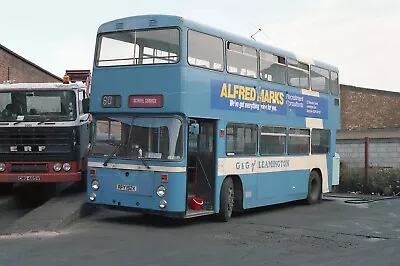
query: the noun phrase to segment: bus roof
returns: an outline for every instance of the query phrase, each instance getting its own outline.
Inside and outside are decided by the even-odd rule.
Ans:
[[[85,89],[85,85],[82,83],[71,83],[67,84],[59,83],[6,83],[4,84],[0,84],[0,92],[4,90],[50,90],[48,89],[55,90],[62,90],[81,89]]]
[[[272,53],[278,55],[297,60],[310,65],[313,65],[324,68],[331,71],[339,72],[338,68],[334,66],[321,61],[305,57],[287,50],[281,49],[277,47],[270,45],[258,42],[249,38],[235,34],[184,18],[179,16],[155,14],[153,15],[145,15],[126,17],[107,22],[101,25],[98,30],[98,33],[121,31],[133,29],[168,27],[177,26],[181,27],[183,26],[195,30],[222,38],[228,41],[236,42]]]

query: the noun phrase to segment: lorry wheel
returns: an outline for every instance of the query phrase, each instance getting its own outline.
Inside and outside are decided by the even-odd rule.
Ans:
[[[223,222],[227,222],[231,218],[234,204],[234,185],[232,179],[228,176],[223,182],[221,190],[220,199],[220,209],[218,215],[218,219]]]
[[[9,193],[11,193],[13,188],[13,183],[0,183],[0,193],[4,194]]]
[[[82,170],[81,176],[81,180],[79,180],[76,184],[76,186],[79,192],[83,192],[87,190],[87,172],[85,169],[83,172]]]

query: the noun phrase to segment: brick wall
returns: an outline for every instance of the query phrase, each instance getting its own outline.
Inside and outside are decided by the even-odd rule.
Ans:
[[[400,127],[400,93],[361,88],[347,85],[341,85],[341,130],[367,129],[382,128],[396,128]]]
[[[30,82],[28,83],[37,82],[60,82],[63,80],[58,77],[41,68],[33,63],[16,54],[4,47],[0,45],[0,83],[8,79],[11,80],[15,80],[15,82]]]

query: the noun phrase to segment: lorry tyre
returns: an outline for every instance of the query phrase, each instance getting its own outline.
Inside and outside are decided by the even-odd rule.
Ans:
[[[0,183],[0,193],[11,193],[13,188],[13,183]]]

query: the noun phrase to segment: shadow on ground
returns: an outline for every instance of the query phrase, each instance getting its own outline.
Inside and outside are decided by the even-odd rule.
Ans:
[[[127,225],[143,226],[147,227],[162,228],[175,228],[193,226],[200,224],[214,224],[223,223],[218,220],[217,215],[211,215],[187,219],[171,218],[134,212],[115,210],[108,210],[105,208],[101,208],[96,211],[106,211],[106,215],[94,218],[100,222]],[[243,211],[243,212],[233,214],[232,219],[255,217],[259,215],[264,215],[269,212],[276,212],[285,211],[289,209],[301,208],[306,206],[303,201],[298,201],[294,202],[274,205],[265,207],[261,207]],[[325,200],[320,204],[324,204],[324,201],[331,201],[329,200]]]

